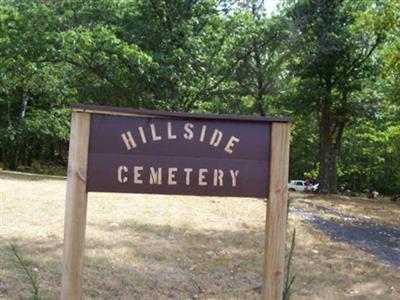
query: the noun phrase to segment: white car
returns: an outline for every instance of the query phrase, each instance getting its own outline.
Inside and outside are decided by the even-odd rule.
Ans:
[[[318,188],[319,184],[312,185],[311,182],[310,184],[309,182],[307,186],[307,182],[303,180],[291,180],[288,184],[288,190],[291,191],[303,192],[306,191],[316,191]]]

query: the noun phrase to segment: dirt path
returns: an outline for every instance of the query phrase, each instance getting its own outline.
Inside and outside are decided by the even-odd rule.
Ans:
[[[297,203],[307,204],[301,207],[292,207],[289,212],[299,217],[303,220],[302,221],[325,233],[334,241],[347,243],[354,247],[374,255],[381,262],[391,267],[400,268],[400,229],[379,224],[376,224],[363,217],[358,217],[344,214],[333,209],[318,205],[308,201],[298,199]]]

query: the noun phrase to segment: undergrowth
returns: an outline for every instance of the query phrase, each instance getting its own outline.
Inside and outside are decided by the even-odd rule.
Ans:
[[[40,295],[39,286],[39,282],[37,274],[37,271],[34,266],[32,262],[23,256],[18,248],[16,244],[11,244],[5,247],[8,254],[9,260],[15,269],[17,273],[18,278],[30,288],[30,294],[29,300],[44,300]]]

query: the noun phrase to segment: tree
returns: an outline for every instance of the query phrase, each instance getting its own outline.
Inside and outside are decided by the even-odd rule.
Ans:
[[[48,36],[44,34],[48,27],[48,21],[49,12],[46,7],[20,1],[19,6],[8,2],[0,2],[0,54],[2,58],[0,65],[0,155],[7,168],[15,170],[20,163],[31,165],[34,155],[39,156],[53,148],[59,150],[59,142],[68,140],[68,125],[69,113],[64,109],[65,100],[70,94],[68,88],[64,88],[64,72],[60,70],[55,70],[35,61],[39,54],[47,52],[45,40]],[[33,128],[38,129],[32,137]],[[49,157],[55,157],[52,153]]]
[[[284,69],[285,51],[281,50],[287,35],[285,19],[279,16],[274,16],[268,17],[268,13],[264,5],[264,1],[244,1],[239,3],[238,9],[230,16],[230,20],[235,26],[235,30],[231,31],[230,40],[231,48],[236,52],[234,56],[238,63],[231,63],[231,71],[233,74],[233,79],[237,86],[236,93],[245,99],[249,99],[249,112],[258,114],[262,116],[269,114],[273,111],[274,99],[282,88],[284,83],[282,79]]]
[[[352,123],[352,129],[346,131],[342,148],[343,154],[339,162],[339,175],[343,183],[349,188],[355,191],[361,191],[365,189],[375,189],[382,193],[391,195],[400,193],[400,174],[399,170],[400,158],[400,126],[398,120],[400,111],[397,107],[388,103],[388,100],[382,100],[380,105],[369,118],[360,119]]]
[[[69,113],[66,108],[70,102],[81,102],[123,106],[181,110],[191,110],[199,99],[212,94],[220,84],[213,84],[214,67],[210,54],[219,50],[205,46],[209,33],[217,30],[221,20],[216,7],[217,1],[164,1],[160,2],[135,0],[121,1],[91,1],[87,2],[65,1],[59,2],[18,0],[14,1],[0,1],[0,37],[1,41],[0,54],[2,58],[0,65],[0,127],[1,135],[0,155],[7,168],[16,169],[19,164],[31,164],[33,159],[49,158],[54,159],[60,152],[59,147],[65,148],[67,137]],[[222,83],[225,77],[217,80]],[[216,48],[222,44],[217,41]],[[62,141],[65,146],[58,146]]]
[[[290,69],[291,73],[297,80],[297,90],[295,96],[298,101],[295,105],[298,111],[313,116],[318,120],[319,136],[319,179],[321,192],[329,192],[333,193],[337,191],[337,163],[343,139],[343,135],[346,127],[353,118],[363,111],[364,101],[354,96],[365,87],[365,79],[376,75],[379,70],[379,61],[374,55],[385,40],[386,34],[392,27],[391,19],[384,14],[389,11],[386,6],[379,1],[309,0],[297,2],[289,7],[287,14],[292,23],[291,49],[293,57]]]

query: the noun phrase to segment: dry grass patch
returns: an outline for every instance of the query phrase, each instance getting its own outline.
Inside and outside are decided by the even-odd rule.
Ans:
[[[89,198],[88,219],[84,274],[84,292],[87,299],[258,299],[261,282],[265,205],[263,201],[254,199],[182,197],[175,196],[107,194],[92,193]],[[65,190],[65,181],[41,178],[37,180],[3,176],[1,193],[2,201],[0,249],[0,298],[17,299],[29,297],[29,289],[20,279],[10,263],[3,247],[10,243],[18,244],[22,253],[35,265],[40,281],[40,292],[48,299],[58,299],[60,286]],[[305,224],[298,217],[290,216],[290,228],[297,228],[297,246],[294,259],[294,272],[297,276],[294,285],[293,299],[399,299],[398,283],[399,273],[382,265],[371,256],[342,243],[333,242],[322,233]],[[325,198],[323,203],[330,206],[330,201]]]

